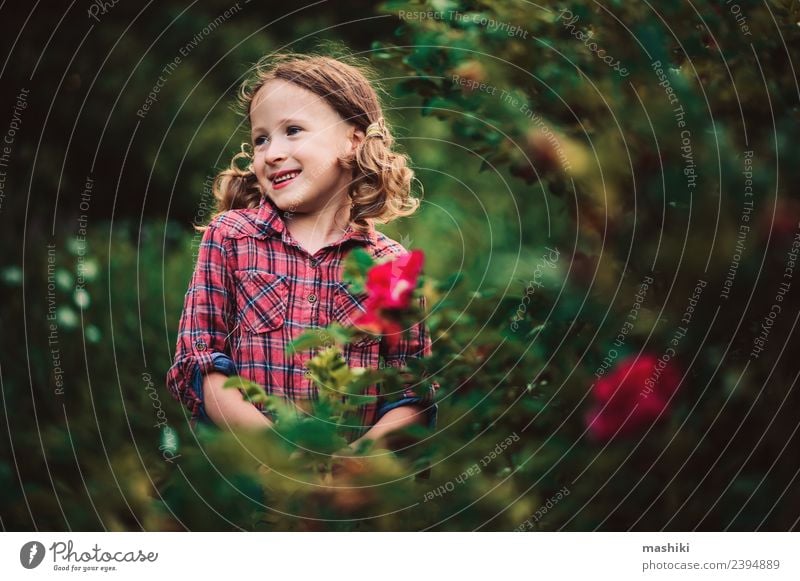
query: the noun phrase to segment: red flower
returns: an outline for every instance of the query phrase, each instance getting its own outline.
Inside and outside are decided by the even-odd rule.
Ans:
[[[388,262],[372,267],[367,274],[366,288],[369,295],[369,300],[375,308],[384,309],[407,309],[410,304],[414,290],[423,266],[424,254],[421,250],[415,250],[409,253],[403,254]]]
[[[627,435],[642,430],[655,421],[667,408],[671,397],[675,392],[680,381],[680,375],[671,363],[662,361],[649,354],[635,356],[631,356],[621,361],[608,376],[603,377],[596,383],[593,394],[597,405],[587,414],[586,420],[589,432],[597,440],[608,440],[616,434]]]
[[[359,329],[372,333],[379,334],[393,334],[402,332],[402,327],[398,322],[386,317],[377,310],[372,308],[368,299],[365,304],[367,311],[358,317],[354,322]]]
[[[390,341],[399,341],[403,327],[396,319],[398,312],[409,308],[422,270],[424,254],[420,249],[398,256],[392,260],[372,267],[367,274],[366,289],[369,296],[365,302],[366,312],[353,322],[360,328],[375,333],[388,334]]]

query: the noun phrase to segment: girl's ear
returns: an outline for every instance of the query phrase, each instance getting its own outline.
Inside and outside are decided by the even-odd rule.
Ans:
[[[354,154],[358,146],[362,143],[365,138],[365,132],[361,130],[354,126],[350,128],[349,138],[350,144],[350,149],[349,153]]]

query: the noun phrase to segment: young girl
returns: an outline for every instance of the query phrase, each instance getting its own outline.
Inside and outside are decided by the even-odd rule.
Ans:
[[[350,327],[364,311],[365,295],[354,295],[342,281],[343,259],[353,248],[364,248],[377,260],[408,252],[403,246],[374,229],[374,224],[413,214],[420,202],[409,194],[412,175],[405,156],[392,150],[393,140],[376,93],[365,75],[366,69],[324,56],[286,54],[265,58],[256,66],[254,77],[242,83],[239,97],[250,121],[252,155],[244,148],[216,178],[213,187],[219,211],[204,230],[194,273],[185,299],[174,362],[166,377],[170,393],[190,410],[192,419],[227,426],[265,428],[278,418],[244,399],[241,391],[222,387],[228,375],[239,375],[263,386],[267,393],[284,397],[297,405],[298,413],[308,412],[318,393],[304,364],[314,355],[310,350],[287,356],[286,346],[304,331],[335,323]],[[435,427],[434,384],[423,398],[414,394],[409,383],[401,399],[389,403],[374,385],[364,394],[378,396],[378,402],[361,407],[360,439],[382,440],[388,433],[415,423]],[[343,348],[350,367],[404,366],[408,358],[428,356],[432,344],[423,323],[418,322],[403,339],[367,336]],[[244,172],[236,163],[244,157],[251,162]]]

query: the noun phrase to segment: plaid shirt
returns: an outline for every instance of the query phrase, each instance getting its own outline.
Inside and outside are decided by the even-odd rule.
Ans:
[[[352,294],[342,279],[343,259],[355,246],[363,246],[376,259],[406,252],[404,247],[371,227],[367,234],[349,228],[338,242],[325,246],[312,256],[293,240],[279,212],[266,196],[258,208],[225,212],[213,220],[203,235],[193,276],[184,301],[174,362],[167,374],[167,385],[172,396],[189,408],[193,421],[209,421],[203,406],[202,382],[205,374],[216,370],[230,376],[236,374],[264,386],[266,392],[294,401],[317,399],[318,393],[304,364],[316,354],[313,348],[290,356],[286,352],[287,345],[307,329],[324,327],[335,322],[348,327],[364,310],[365,294]],[[429,356],[432,342],[421,321],[392,349],[379,337],[366,336],[343,348],[344,356],[351,367],[378,368],[382,366],[403,367],[407,358]],[[363,394],[378,396],[377,402],[360,407],[361,426],[353,426],[355,435],[362,433],[391,408],[416,403],[424,405],[430,428],[435,427],[437,407],[432,401],[437,384],[430,384],[427,395],[419,398],[411,389],[415,384],[408,383],[400,400],[388,402],[376,385],[369,386]],[[266,415],[260,404],[254,404]]]

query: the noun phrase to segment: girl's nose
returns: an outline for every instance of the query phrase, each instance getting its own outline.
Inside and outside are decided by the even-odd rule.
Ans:
[[[268,164],[275,165],[280,163],[285,160],[287,156],[286,149],[286,144],[276,140],[275,142],[268,144],[268,148],[265,154],[265,159]]]
[[[287,158],[284,152],[278,152],[277,150],[273,150],[273,152],[268,152],[266,156],[266,162],[270,165],[277,165]]]

